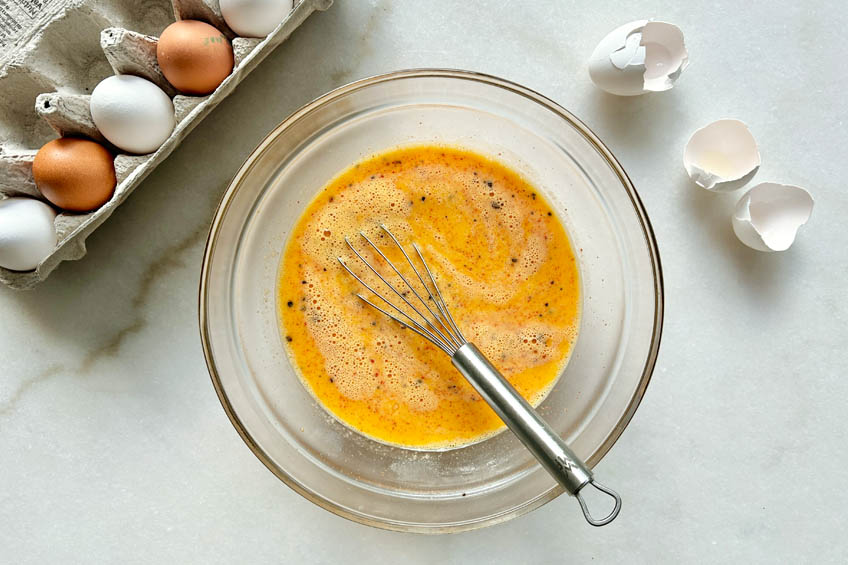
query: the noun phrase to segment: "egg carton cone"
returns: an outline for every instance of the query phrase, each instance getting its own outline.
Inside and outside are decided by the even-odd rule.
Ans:
[[[236,87],[272,50],[286,40],[315,10],[325,11],[334,0],[299,0],[281,24],[265,38],[244,38],[236,36],[224,21],[216,0],[44,0],[36,3],[0,3],[0,199],[26,195],[46,202],[33,181],[32,162],[39,147],[58,136],[82,136],[102,143],[116,155],[114,163],[118,183],[111,199],[92,213],[77,214],[58,211],[55,222],[58,239],[57,247],[32,272],[13,271],[0,267],[0,282],[15,289],[30,289],[47,278],[62,261],[81,259],[86,253],[85,240],[176,147],[202,119]],[[131,74],[150,80],[173,98],[176,126],[168,139],[153,153],[145,155],[127,155],[110,144],[95,127],[89,108],[90,92],[103,79],[114,74]],[[216,27],[233,42],[234,71],[210,94],[206,96],[179,95],[163,76],[156,59],[157,35],[176,19],[199,19]]]

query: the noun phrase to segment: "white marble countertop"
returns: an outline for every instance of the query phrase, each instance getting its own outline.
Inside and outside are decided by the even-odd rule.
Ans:
[[[739,2],[646,0],[640,3],[555,1],[439,2],[339,0],[328,12],[316,14],[244,82],[88,241],[88,257],[61,266],[46,283],[29,293],[0,289],[0,557],[4,563],[147,562],[456,562],[838,562],[848,554],[843,521],[848,501],[847,379],[848,269],[848,191],[845,187],[848,15],[842,2]],[[598,468],[625,496],[624,511],[613,525],[597,530],[584,524],[572,502],[565,497],[508,524],[459,535],[432,537],[385,532],[348,522],[312,505],[279,482],[248,450],[229,423],[209,381],[199,343],[196,310],[199,265],[209,220],[230,177],[263,135],[297,107],[332,88],[358,78],[404,67],[460,67],[502,76],[536,89],[576,113],[607,143],[636,183],[657,232],[666,277],[666,322],[660,358],[646,396],[629,428]],[[764,163],[756,179],[800,184],[818,199],[812,218],[789,252],[764,256],[737,243],[729,224],[729,211],[740,193],[720,197],[690,186],[681,164],[682,145],[694,129],[722,116],[745,119],[759,142]],[[620,100],[593,89],[584,64],[599,38],[625,21],[653,16],[680,24],[686,36],[692,63],[672,92]]]

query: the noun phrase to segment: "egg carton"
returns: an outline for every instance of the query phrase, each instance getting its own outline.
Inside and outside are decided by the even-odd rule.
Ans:
[[[44,200],[33,180],[32,163],[38,148],[58,135],[84,136],[100,142],[115,152],[116,189],[111,199],[95,211],[82,214],[60,212],[55,219],[58,241],[56,248],[33,271],[21,272],[0,268],[0,282],[15,289],[28,289],[43,281],[62,261],[79,259],[86,254],[85,240],[127,197],[156,166],[163,161],[203,118],[236,87],[241,80],[315,11],[328,9],[334,0],[299,0],[284,21],[266,38],[238,38],[225,23],[215,0],[43,0],[41,12],[29,15],[33,21],[10,43],[0,34],[0,144],[0,199],[12,196],[27,196]],[[172,97],[177,125],[168,139],[153,153],[145,155],[126,155],[105,140],[93,123],[89,109],[90,92],[104,78],[113,74],[132,74],[151,80]],[[157,37],[175,18],[202,20],[216,27],[232,41],[235,63],[233,71],[212,94],[205,96],[180,95],[164,78],[156,60]]]

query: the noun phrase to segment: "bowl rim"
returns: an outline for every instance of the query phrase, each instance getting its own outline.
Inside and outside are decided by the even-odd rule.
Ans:
[[[258,143],[235,174],[221,198],[214,214],[205,245],[201,268],[198,297],[198,317],[202,349],[209,374],[219,400],[229,420],[247,446],[266,468],[293,490],[311,502],[339,516],[361,524],[397,531],[430,533],[453,532],[474,529],[501,522],[505,519],[501,514],[473,523],[460,525],[452,524],[418,528],[402,524],[376,520],[350,511],[319,495],[279,468],[254,440],[236,413],[224,390],[212,352],[206,311],[211,259],[217,243],[218,232],[231,203],[243,180],[269,144],[293,124],[326,103],[355,91],[378,84],[401,79],[434,77],[470,80],[501,88],[529,99],[543,106],[576,128],[609,164],[627,192],[640,223],[651,261],[654,285],[655,302],[654,321],[650,345],[638,386],[631,397],[626,410],[600,446],[586,462],[591,469],[606,455],[628,426],[643,398],[657,361],[662,333],[664,314],[664,283],[659,251],[652,225],[640,197],[628,175],[609,149],[588,126],[570,112],[549,98],[531,89],[509,80],[481,72],[445,68],[414,68],[374,75],[351,82],[328,91],[300,107],[276,126]],[[508,519],[542,506],[559,496],[564,490],[555,489],[506,513]]]

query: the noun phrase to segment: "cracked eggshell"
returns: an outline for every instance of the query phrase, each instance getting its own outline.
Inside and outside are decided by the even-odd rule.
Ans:
[[[688,64],[688,55],[681,30],[672,23],[644,20],[638,20],[623,25],[609,33],[596,47],[589,61],[589,73],[592,80],[598,87],[612,94],[623,96],[631,96],[643,94],[647,92],[659,92],[671,89],[682,72]]]
[[[0,266],[15,271],[29,271],[35,269],[41,261],[53,251],[57,243],[57,235],[54,225],[55,211],[48,205],[38,200],[22,197],[12,197],[0,201]]]
[[[766,252],[783,251],[789,248],[794,241],[799,228],[808,221],[812,211],[814,201],[809,192],[801,187],[765,182],[754,187],[744,194],[736,206],[732,219],[733,229],[738,238],[746,245],[756,250]]]
[[[742,187],[755,175],[761,163],[761,159],[755,139],[744,122],[734,119],[721,119],[699,129],[690,138],[685,148],[683,158],[684,166],[691,179],[699,186],[708,190],[719,192],[729,192]]]

